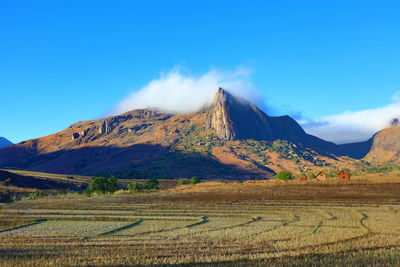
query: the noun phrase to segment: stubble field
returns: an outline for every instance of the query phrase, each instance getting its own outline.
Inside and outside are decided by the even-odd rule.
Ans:
[[[72,196],[23,201],[1,206],[0,219],[0,266],[104,266],[160,264],[223,265],[275,265],[322,265],[326,266],[333,265],[400,265],[400,183],[395,179],[382,179],[377,182],[359,180],[343,183],[332,182],[308,183],[275,183],[263,182],[241,183],[204,183],[194,186],[184,186],[163,191],[159,193],[94,197]]]

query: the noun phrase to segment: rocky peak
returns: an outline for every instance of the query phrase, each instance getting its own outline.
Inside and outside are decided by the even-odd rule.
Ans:
[[[220,138],[226,140],[247,139],[266,140],[271,139],[273,135],[268,116],[254,105],[243,99],[234,96],[222,88],[218,88],[216,95],[207,115],[207,120],[206,124],[207,128],[214,129]]]
[[[233,128],[233,124],[229,115],[229,108],[227,104],[227,93],[221,88],[219,88],[216,94],[212,105],[209,111],[207,118],[207,127],[216,130],[218,136],[223,139],[227,140],[231,140],[235,139],[236,134]]]

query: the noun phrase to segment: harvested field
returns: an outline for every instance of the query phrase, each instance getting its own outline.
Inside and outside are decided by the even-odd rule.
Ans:
[[[298,265],[302,266],[317,265],[400,265],[400,259],[400,184],[392,180],[375,182],[358,180],[344,183],[275,183],[259,182],[230,184],[213,182],[167,190],[156,193],[115,196],[101,196],[88,198],[79,196],[40,199],[31,201],[21,201],[1,206],[0,219],[1,223],[0,234],[0,266],[28,265],[39,266],[71,265],[82,266],[161,264],[186,264],[230,266],[264,265]]]

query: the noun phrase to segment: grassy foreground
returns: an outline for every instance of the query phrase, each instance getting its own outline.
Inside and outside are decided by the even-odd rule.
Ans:
[[[161,264],[239,266],[259,265],[284,266],[370,266],[400,265],[400,182],[396,179],[377,178],[373,179],[358,179],[347,183],[329,182],[288,183],[272,182],[223,183],[213,182],[202,183],[195,186],[185,186],[164,190],[158,193],[87,197],[75,195],[2,204],[0,214],[0,266],[104,266]]]

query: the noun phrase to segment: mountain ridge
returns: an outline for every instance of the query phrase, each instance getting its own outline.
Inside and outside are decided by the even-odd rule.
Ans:
[[[342,168],[354,163],[353,158],[362,158],[369,150],[370,143],[366,142],[344,145],[337,145],[306,133],[298,123],[289,116],[271,117],[250,102],[236,97],[219,87],[212,105],[194,114],[169,114],[151,109],[134,110],[118,115],[96,120],[77,122],[60,132],[43,137],[22,142],[0,150],[0,167],[9,167],[60,173],[119,175],[182,177],[199,176],[209,178],[222,178],[233,179],[238,178],[271,177],[278,171],[285,169],[302,172],[312,169],[321,169],[328,166]]]

